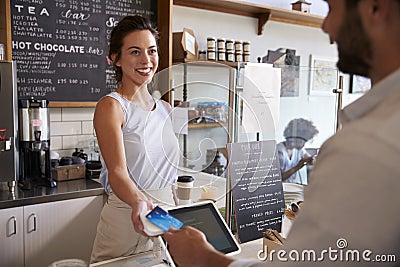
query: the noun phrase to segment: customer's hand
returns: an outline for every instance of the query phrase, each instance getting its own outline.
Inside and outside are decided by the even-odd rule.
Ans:
[[[153,209],[153,204],[148,200],[142,199],[138,199],[134,204],[132,208],[132,212],[131,217],[134,228],[136,232],[142,235],[147,236],[147,235],[144,231],[144,227],[142,222],[140,218],[140,215],[143,210],[149,210]]]
[[[296,164],[297,169],[301,169],[304,166],[312,163],[313,161],[313,157],[310,157],[306,156],[304,157],[299,161],[297,165]]]
[[[312,164],[314,159],[314,157],[312,156],[306,156],[302,158],[302,160],[304,163],[304,165]]]
[[[168,249],[173,259],[180,267],[191,266],[217,266],[221,267],[228,266],[232,261],[232,260],[216,250],[208,243],[204,234],[200,231],[194,228],[186,226],[179,230],[171,229],[163,235],[164,238],[168,244]]]

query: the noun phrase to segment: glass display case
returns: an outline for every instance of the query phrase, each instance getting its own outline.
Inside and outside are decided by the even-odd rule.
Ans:
[[[228,122],[235,111],[232,109],[233,105],[230,101],[230,93],[235,92],[236,78],[236,68],[223,64],[204,62],[195,62],[175,65],[171,68],[173,84],[175,108],[187,110],[187,121],[179,128],[181,129],[177,134],[179,138],[181,150],[181,155],[180,166],[191,169],[195,171],[202,171],[220,176],[225,176],[226,158],[225,148],[227,143],[232,141],[232,136],[230,126],[235,126]]]
[[[191,62],[173,65],[170,69],[170,74],[174,95],[175,108],[184,109],[187,114],[186,122],[178,127],[177,135],[180,141],[181,157],[180,166],[197,171],[202,171],[224,177],[227,160],[226,144],[230,142],[245,142],[274,139],[278,142],[283,141],[283,132],[288,122],[295,118],[303,118],[313,121],[319,132],[315,138],[306,144],[306,148],[312,150],[318,149],[324,141],[335,133],[337,126],[337,111],[339,106],[343,106],[351,102],[355,99],[348,91],[349,77],[344,76],[340,86],[339,79],[340,74],[336,68],[313,66],[280,66],[280,82],[278,96],[271,102],[271,97],[259,87],[269,87],[272,82],[267,75],[255,82],[254,74],[260,78],[260,71],[254,71],[250,68],[254,66],[262,72],[265,66],[272,66],[264,63],[232,63],[228,65],[210,61],[203,62]],[[246,104],[261,126],[257,131],[245,124],[242,117],[246,111]],[[273,118],[274,124],[270,123],[265,127],[261,125],[269,118],[257,112],[257,102],[253,101],[258,98]],[[261,95],[245,95],[251,86],[259,89]],[[333,92],[341,86],[342,91]]]

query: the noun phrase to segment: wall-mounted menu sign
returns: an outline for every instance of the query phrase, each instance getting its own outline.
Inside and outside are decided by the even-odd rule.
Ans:
[[[140,15],[150,18],[153,22],[157,22],[157,0],[89,0],[85,1],[71,0],[11,0],[12,42],[12,57],[17,63],[17,78],[19,98],[45,98],[51,101],[78,102],[89,102],[98,100],[103,96],[116,88],[112,67],[107,61],[108,49],[108,39],[112,29],[123,16],[130,15]]]
[[[233,196],[237,227],[239,238],[242,243],[263,237],[263,232],[268,229],[281,230],[282,218],[284,210],[284,200],[279,162],[276,151],[276,141],[255,141],[257,142],[236,143],[228,144],[229,163],[228,168],[228,179],[230,179]]]

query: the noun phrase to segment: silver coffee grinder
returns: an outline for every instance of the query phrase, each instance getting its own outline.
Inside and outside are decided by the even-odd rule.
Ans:
[[[20,156],[20,176],[19,183],[22,189],[31,189],[33,183],[51,187],[56,187],[56,182],[52,179],[50,159],[50,123],[48,107],[48,101],[44,99],[32,99],[23,99],[19,100],[19,110]],[[42,169],[44,169],[44,173],[42,173]],[[44,155],[44,160],[41,159]]]

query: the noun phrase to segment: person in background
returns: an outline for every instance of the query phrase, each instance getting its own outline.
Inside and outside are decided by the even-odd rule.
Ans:
[[[127,16],[120,21],[112,31],[109,42],[109,56],[114,66],[116,80],[119,86],[115,91],[105,96],[97,103],[94,116],[94,125],[101,153],[102,169],[99,179],[105,188],[108,198],[102,211],[92,252],[91,259],[92,263],[117,257],[131,255],[151,249],[151,242],[143,231],[143,225],[140,219],[140,213],[153,207],[152,202],[140,191],[147,189],[160,189],[171,185],[176,181],[179,152],[179,146],[173,130],[169,115],[171,108],[166,102],[154,99],[149,92],[147,86],[151,81],[157,69],[159,60],[157,43],[158,33],[148,20],[140,16]]]
[[[302,169],[305,171],[300,170],[305,166],[313,162],[313,157],[307,153],[304,147],[306,143],[314,137],[318,132],[318,131],[311,121],[299,118],[291,120],[286,127],[283,134],[286,140],[278,144],[277,149],[280,163],[282,182],[295,183],[303,185],[308,185],[307,172],[306,168]]]
[[[363,96],[342,110],[340,117],[342,128],[322,146],[310,177],[313,181],[306,189],[307,199],[289,234],[284,246],[286,262],[278,260],[275,253],[274,261],[262,262],[255,260],[235,260],[227,257],[213,249],[202,233],[193,228],[186,227],[181,230],[171,230],[163,236],[169,245],[169,251],[180,267],[191,266],[217,266],[221,267],[270,266],[398,266],[400,258],[400,217],[395,207],[400,201],[400,144],[399,140],[400,132],[400,0],[327,0],[329,11],[323,23],[322,29],[328,33],[332,42],[336,42],[339,60],[337,66],[342,72],[370,77],[373,85],[372,89]],[[296,251],[301,254],[313,250],[319,259],[315,261],[292,261],[287,252]],[[358,258],[346,257],[340,259],[340,254],[347,255],[358,252]],[[330,258],[328,250],[334,250]]]

